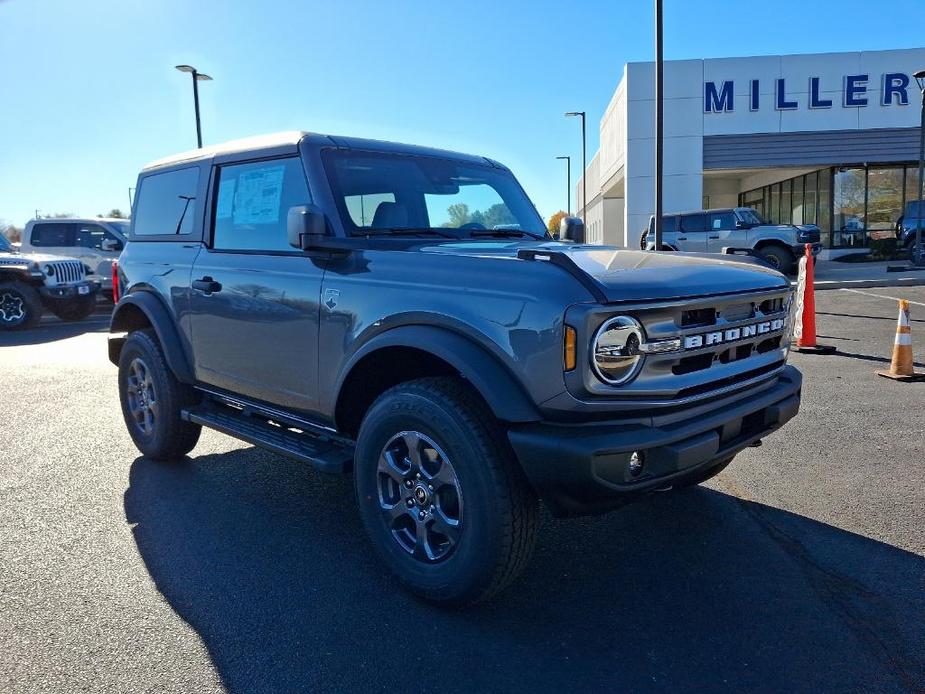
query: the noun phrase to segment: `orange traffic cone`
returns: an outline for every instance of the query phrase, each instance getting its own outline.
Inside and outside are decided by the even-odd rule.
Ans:
[[[796,310],[794,316],[794,336],[796,340],[793,349],[798,352],[827,354],[835,352],[836,348],[831,345],[821,345],[816,342],[814,287],[814,261],[812,255],[812,245],[807,243],[805,247],[805,256],[800,259],[796,295]]]
[[[899,313],[890,369],[886,371],[876,372],[881,376],[901,381],[912,381],[925,380],[925,374],[916,372],[913,366],[913,359],[909,310],[909,300],[899,299]]]

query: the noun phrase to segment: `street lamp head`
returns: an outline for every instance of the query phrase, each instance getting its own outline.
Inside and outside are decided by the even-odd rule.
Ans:
[[[212,81],[212,77],[206,74],[197,72],[195,78],[200,81]]]
[[[917,82],[921,90],[925,91],[925,70],[921,70],[913,73],[913,75]]]
[[[564,115],[568,117],[571,116],[585,116],[585,112],[583,111],[576,111],[572,112],[566,112]]]
[[[196,72],[195,68],[189,65],[182,64],[174,67],[179,71],[191,73]]]
[[[570,160],[570,156],[566,155],[567,156],[556,156],[555,158],[558,160]]]

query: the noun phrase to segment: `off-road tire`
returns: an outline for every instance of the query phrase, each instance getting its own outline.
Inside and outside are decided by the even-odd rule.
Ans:
[[[674,489],[682,489],[696,486],[707,481],[722,472],[733,460],[735,456],[731,457],[723,461],[704,470],[699,471],[695,474],[689,477],[683,478],[672,485]]]
[[[793,274],[795,270],[795,259],[793,254],[789,249],[777,244],[763,247],[758,252],[765,261],[782,273],[787,274]]]
[[[53,308],[53,312],[61,321],[77,321],[82,320],[88,317],[95,311],[96,305],[96,297],[91,295],[77,298],[66,302],[62,302]]]
[[[424,378],[400,384],[381,395],[370,408],[361,425],[356,447],[355,470],[356,493],[362,521],[373,544],[386,564],[408,590],[429,602],[460,607],[489,599],[509,585],[526,566],[534,545],[538,522],[538,500],[515,458],[504,431],[480,397],[461,380],[450,378]],[[459,541],[444,559],[429,563],[410,554],[395,538],[381,506],[379,459],[387,444],[401,432],[419,432],[434,441],[452,462],[462,495]]]
[[[14,281],[0,281],[0,330],[21,330],[31,328],[37,325],[41,317],[43,309],[41,298],[37,290],[33,287],[25,283]]]
[[[141,453],[148,458],[160,461],[175,461],[181,459],[195,447],[201,433],[201,426],[182,420],[180,416],[181,410],[194,404],[197,400],[194,389],[178,381],[168,366],[162,349],[153,330],[148,329],[133,332],[129,335],[120,352],[118,383],[123,416],[131,438]],[[144,431],[136,416],[132,412],[129,389],[133,364],[136,360],[140,360],[149,376],[156,403],[156,413],[149,431]]]

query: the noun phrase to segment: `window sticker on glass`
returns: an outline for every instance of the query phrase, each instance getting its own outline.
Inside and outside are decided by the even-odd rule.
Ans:
[[[222,180],[219,186],[216,214],[217,219],[226,219],[231,217],[233,212],[235,187],[236,180],[233,178],[229,180]]]
[[[244,172],[239,175],[234,195],[233,216],[233,223],[246,225],[269,224],[278,222],[285,165],[276,165]]]

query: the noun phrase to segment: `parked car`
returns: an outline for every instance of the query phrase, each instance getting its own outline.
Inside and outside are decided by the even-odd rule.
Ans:
[[[126,243],[129,220],[108,218],[41,218],[31,220],[27,223],[22,235],[22,251],[77,258],[87,266],[106,292],[112,292],[112,262],[118,258]]]
[[[79,259],[37,254],[23,254],[17,251],[6,238],[0,233],[0,330],[24,329],[36,325],[45,308],[63,320],[79,320],[85,318],[94,310],[100,283],[87,278],[85,265]]]
[[[820,230],[814,225],[773,224],[766,221],[753,208],[739,207],[693,211],[663,216],[662,241],[662,250],[705,253],[723,253],[754,252],[776,269],[785,273],[795,272],[797,259],[804,255],[806,242],[812,244],[812,252],[814,257],[821,251]],[[642,248],[654,251],[654,219],[653,215],[641,241]]]
[[[600,513],[660,491],[703,483],[794,416],[800,404],[801,374],[788,364],[790,284],[781,274],[750,258],[701,258],[553,241],[530,200],[508,169],[492,159],[414,146],[304,133],[286,133],[199,149],[151,163],[139,173],[130,240],[119,261],[108,358],[118,366],[119,393],[127,431],[145,457],[178,462],[195,447],[203,425],[334,473],[353,473],[359,510],[367,533],[385,563],[411,591],[439,604],[465,604],[488,598],[510,583],[526,565],[537,532],[539,499],[557,516]],[[582,241],[582,223],[572,217],[563,224],[566,239]]]
[[[925,209],[925,203],[913,200],[907,202],[904,208],[903,213],[899,218],[896,224],[896,231],[897,245],[911,252],[915,244],[917,226],[921,225],[922,230],[921,235],[923,243],[925,243],[925,216],[922,214]]]

